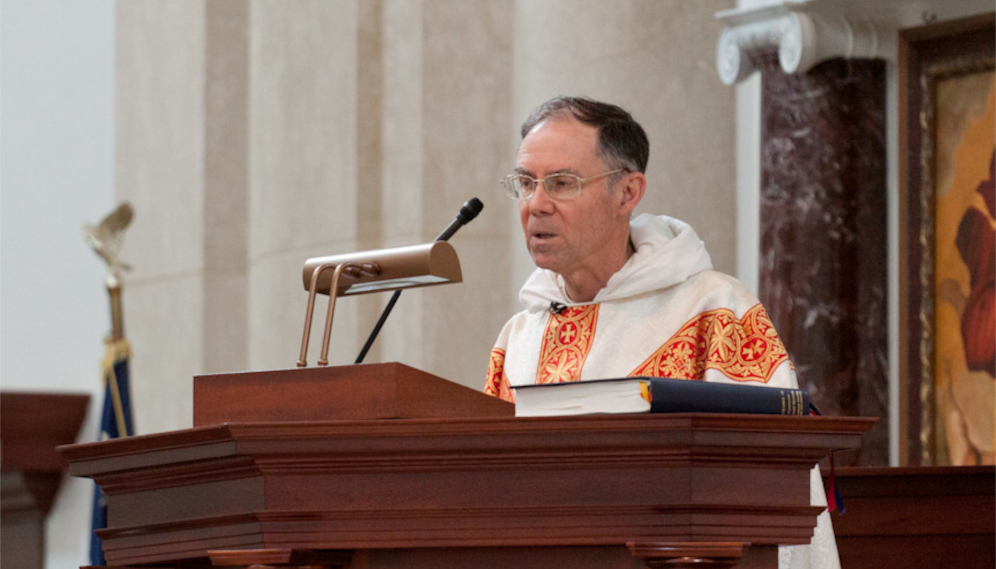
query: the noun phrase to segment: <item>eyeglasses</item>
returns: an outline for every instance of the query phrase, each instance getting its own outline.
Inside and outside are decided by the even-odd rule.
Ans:
[[[564,173],[553,174],[541,179],[536,179],[523,174],[511,174],[505,177],[501,182],[507,194],[513,199],[529,200],[535,195],[538,185],[542,183],[548,196],[553,199],[565,201],[574,199],[580,195],[582,188],[582,184],[608,176],[616,173],[629,171],[627,168],[621,168],[587,178],[581,178],[577,175]]]

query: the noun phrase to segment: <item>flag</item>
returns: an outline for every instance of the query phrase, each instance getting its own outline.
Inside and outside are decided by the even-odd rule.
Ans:
[[[99,440],[104,440],[133,435],[132,416],[129,389],[129,367],[130,347],[126,339],[107,339],[105,356],[103,362],[104,390],[103,410],[101,416]],[[107,526],[107,514],[106,499],[100,487],[95,485],[93,509],[90,558],[92,566],[100,566],[106,564],[100,539],[95,532]]]

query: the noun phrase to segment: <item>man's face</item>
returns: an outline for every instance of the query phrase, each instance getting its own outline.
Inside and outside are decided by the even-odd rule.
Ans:
[[[608,177],[585,183],[579,196],[570,201],[557,201],[549,198],[544,186],[540,186],[530,200],[519,200],[520,216],[528,249],[536,265],[562,275],[569,280],[587,273],[600,273],[619,246],[618,240],[628,237],[628,211],[620,212],[617,191],[608,192],[606,186],[612,178]],[[586,179],[613,169],[597,155],[597,130],[572,118],[553,118],[534,127],[521,142],[517,157],[517,172],[539,179],[558,173],[570,173]]]

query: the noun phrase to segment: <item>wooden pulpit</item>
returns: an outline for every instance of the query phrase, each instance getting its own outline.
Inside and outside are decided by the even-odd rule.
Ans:
[[[835,512],[832,516],[841,563],[846,569],[935,569],[942,566],[963,569],[994,569],[996,562],[996,465],[982,466],[904,467],[849,467],[836,469],[837,486],[847,507],[846,516]]]
[[[0,394],[0,450],[2,469],[2,506],[0,512],[0,540],[3,544],[0,565],[22,569],[42,569],[44,565],[45,522],[54,501],[66,465],[55,450],[56,446],[72,443],[76,438],[87,411],[89,396],[83,394],[38,393],[6,391]]]
[[[195,377],[194,427],[186,430],[60,448],[74,475],[94,478],[108,496],[109,527],[101,531],[108,567],[165,567],[183,569],[216,567],[401,568],[458,567],[777,567],[777,545],[809,543],[820,507],[810,507],[810,470],[831,449],[854,449],[875,419],[696,414],[614,415],[553,418],[514,418],[512,405],[398,363]]]

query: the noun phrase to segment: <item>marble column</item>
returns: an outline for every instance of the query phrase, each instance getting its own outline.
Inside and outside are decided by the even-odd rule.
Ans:
[[[883,465],[888,462],[887,269],[886,155],[885,136],[885,63],[880,60],[830,60],[803,74],[785,74],[772,57],[762,59],[761,215],[760,296],[793,357],[801,385],[825,415],[876,416],[882,420],[868,433],[859,456],[842,457],[841,462]]]
[[[860,452],[839,457],[840,464],[886,465],[889,457],[888,419],[887,224],[886,65],[883,59],[889,34],[872,15],[845,14],[840,5],[822,1],[813,12],[782,5],[732,11],[718,15],[729,24],[717,43],[717,68],[724,83],[736,83],[756,71],[761,71],[760,212],[759,294],[794,361],[801,387],[810,391],[811,400],[827,415],[880,417],[879,423],[867,434]]]

